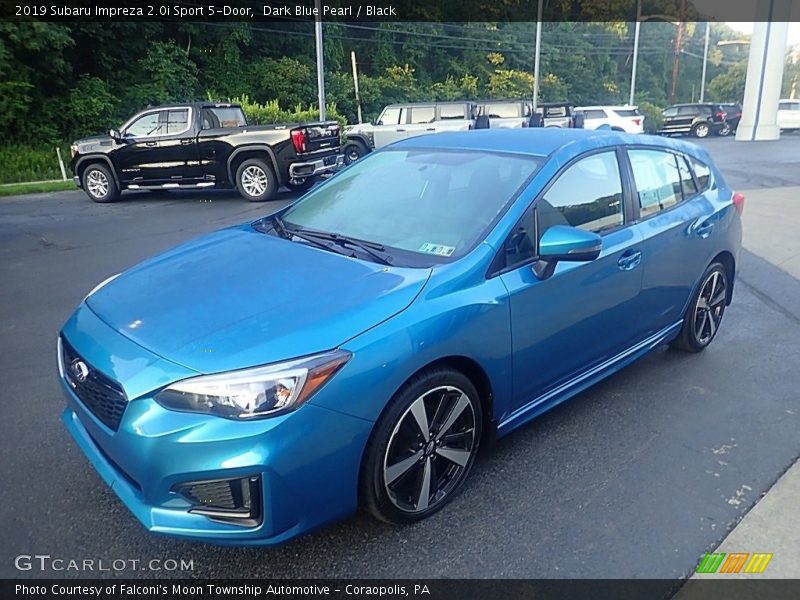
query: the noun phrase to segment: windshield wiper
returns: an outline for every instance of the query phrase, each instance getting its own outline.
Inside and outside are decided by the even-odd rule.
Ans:
[[[366,241],[336,233],[311,230],[299,227],[293,227],[291,231],[300,238],[298,231],[307,236],[312,236],[321,239],[330,241],[343,246],[347,245],[358,248],[370,256],[378,262],[385,265],[393,265],[393,257],[385,252],[385,248],[382,244]]]
[[[287,230],[286,226],[281,218],[278,214],[274,214],[269,218],[273,226],[274,231],[281,237],[285,239],[291,239],[291,234]]]
[[[285,239],[291,240],[296,237],[323,249],[348,256],[353,257],[356,255],[351,251],[348,253],[344,247],[329,243],[325,243],[323,240],[315,238],[301,232],[298,232],[296,228],[292,228],[288,227],[279,215],[275,214],[269,218],[273,226],[273,230],[281,237]]]

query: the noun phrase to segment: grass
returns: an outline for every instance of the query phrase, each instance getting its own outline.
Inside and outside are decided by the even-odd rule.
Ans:
[[[66,181],[48,181],[36,183],[22,183],[6,185],[0,185],[0,196],[8,196],[38,193],[73,190],[78,189],[72,180]]]
[[[0,145],[0,184],[55,180],[60,179],[61,175],[56,153],[55,144],[49,145],[27,146],[23,144],[15,145]],[[61,146],[61,155],[67,169],[69,168],[70,155],[68,146]]]

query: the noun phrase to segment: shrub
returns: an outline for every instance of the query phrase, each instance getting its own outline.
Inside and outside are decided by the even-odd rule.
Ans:
[[[13,183],[61,179],[61,175],[56,154],[55,145],[35,147],[28,147],[20,145],[0,146],[0,163],[3,167],[0,171],[0,183]],[[69,169],[69,151],[68,146],[62,146],[61,151],[68,177],[70,176]]]
[[[638,103],[639,110],[645,117],[644,125],[645,133],[654,133],[661,129],[663,121],[662,109],[651,102],[644,101]]]

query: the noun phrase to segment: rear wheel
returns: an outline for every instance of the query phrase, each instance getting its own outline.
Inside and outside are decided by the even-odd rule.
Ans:
[[[732,133],[732,129],[730,125],[726,121],[721,128],[718,133],[719,136],[725,137],[731,134]]]
[[[372,515],[387,522],[399,524],[414,522],[427,517],[443,507],[461,487],[471,468],[477,453],[481,433],[482,417],[477,391],[469,379],[460,372],[447,368],[425,370],[408,381],[395,396],[376,426],[364,457],[361,476],[361,495],[364,506]]]
[[[692,135],[697,138],[705,138],[709,135],[710,131],[710,126],[706,123],[699,123],[694,125],[692,129]]]
[[[253,202],[263,202],[271,199],[277,191],[278,187],[277,179],[272,169],[264,160],[257,158],[253,158],[243,161],[237,170],[236,177],[237,188],[240,194],[246,199]]]
[[[99,163],[95,163],[90,165],[84,170],[82,178],[83,188],[87,194],[94,202],[101,203],[108,203],[116,201],[120,196],[120,191],[112,174],[106,165]]]
[[[717,334],[726,308],[729,281],[726,269],[721,263],[714,262],[706,271],[684,317],[682,328],[677,338],[672,342],[671,346],[678,349],[689,352],[700,352],[708,346]]]

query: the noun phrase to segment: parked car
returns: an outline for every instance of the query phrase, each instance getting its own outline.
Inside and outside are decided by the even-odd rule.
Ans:
[[[800,130],[800,99],[783,99],[779,101],[777,116],[777,124],[781,131],[795,131]]]
[[[733,192],[704,149],[674,140],[643,136],[632,145],[628,136],[610,131],[490,129],[410,138],[373,153],[327,180],[293,203],[262,218],[200,237],[101,282],[81,303],[58,334],[59,379],[67,400],[62,422],[105,481],[148,530],[229,545],[276,544],[353,513],[359,505],[378,518],[395,523],[415,522],[440,510],[462,488],[481,444],[515,429],[665,343],[689,352],[700,352],[714,340],[731,299],[740,257],[742,196]]]
[[[658,133],[662,135],[683,134],[690,134],[698,138],[704,138],[713,133],[718,135],[725,125],[725,112],[720,105],[707,103],[694,103],[690,104],[679,104],[670,106],[663,111],[664,122],[661,129]]]
[[[476,127],[477,107],[475,103],[470,101],[442,102],[393,104],[385,107],[374,123],[365,123],[348,126],[345,130],[346,140],[343,150],[346,164],[350,164],[373,150],[402,139],[424,134],[468,130]]]
[[[725,112],[724,123],[722,127],[719,131],[719,135],[726,136],[736,132],[742,115],[742,106],[738,103],[724,103],[720,105],[721,109]]]
[[[477,102],[477,116],[486,115],[489,120],[489,128],[523,128],[529,126],[531,114],[531,102],[524,100],[486,100]]]
[[[583,116],[583,128],[592,130],[605,125],[609,126],[612,130],[636,134],[644,133],[644,117],[635,106],[585,106],[574,108],[575,114]]]
[[[79,140],[73,143],[71,167],[75,182],[93,201],[103,203],[117,200],[123,190],[161,190],[193,188],[236,188],[246,200],[260,202],[272,199],[281,184],[296,190],[306,190],[312,186],[319,175],[330,172],[344,163],[340,154],[340,131],[337,121],[311,123],[249,126],[241,107],[235,104],[203,103],[183,103],[149,108],[132,117],[118,130],[110,130],[108,134]]]

